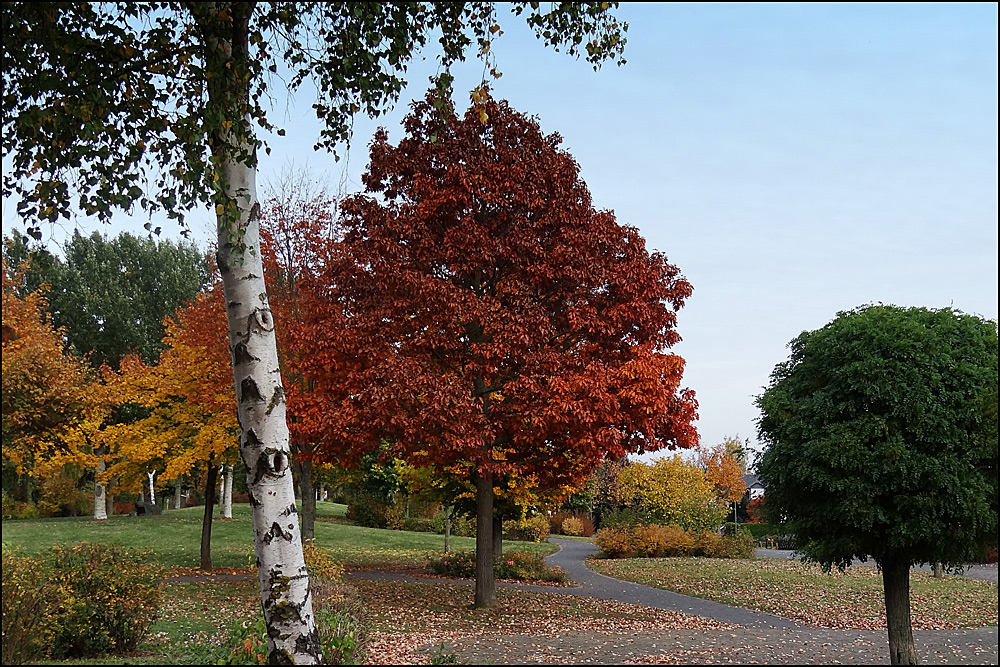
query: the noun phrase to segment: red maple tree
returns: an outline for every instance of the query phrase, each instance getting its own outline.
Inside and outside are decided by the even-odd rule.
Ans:
[[[468,465],[477,489],[477,607],[494,603],[492,528],[495,488],[507,474],[529,478],[542,489],[578,481],[607,458],[696,444],[694,392],[680,387],[684,359],[665,351],[678,341],[676,313],[693,289],[663,254],[648,251],[637,229],[619,224],[612,212],[595,210],[574,158],[559,148],[561,137],[542,133],[536,120],[517,113],[506,102],[487,99],[459,118],[450,104],[431,93],[405,119],[406,137],[393,147],[384,130],[375,134],[364,193],[342,203],[344,238],[314,273],[317,293],[325,291],[324,305],[306,316],[313,339],[310,373],[317,387],[331,387],[349,376],[334,402],[351,407],[317,428],[329,442],[389,438],[398,454],[417,467]]]

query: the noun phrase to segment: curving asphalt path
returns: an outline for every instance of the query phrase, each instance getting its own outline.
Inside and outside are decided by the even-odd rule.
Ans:
[[[549,541],[559,546],[561,550],[545,558],[547,565],[561,567],[578,586],[574,588],[554,589],[563,593],[636,604],[711,618],[721,621],[749,627],[764,627],[790,629],[797,629],[805,627],[789,619],[748,609],[737,607],[617,579],[595,572],[586,566],[585,559],[600,550],[591,543],[550,537]]]

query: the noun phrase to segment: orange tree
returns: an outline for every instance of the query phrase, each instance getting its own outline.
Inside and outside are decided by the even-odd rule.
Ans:
[[[474,107],[459,118],[448,100],[433,91],[405,118],[406,137],[395,147],[381,130],[371,145],[371,163],[363,180],[368,191],[342,203],[345,233],[338,261],[327,262],[317,278],[327,291],[326,308],[310,314],[314,340],[312,373],[318,387],[331,385],[324,374],[342,372],[337,362],[324,369],[323,359],[365,359],[350,370],[349,391],[338,394],[371,428],[349,433],[349,421],[325,424],[331,439],[390,437],[397,454],[418,468],[468,462],[476,489],[477,543],[476,606],[491,606],[495,599],[492,540],[495,490],[509,474],[533,479],[539,489],[576,485],[606,457],[696,444],[694,393],[680,387],[683,359],[664,351],[678,341],[675,317],[692,288],[662,254],[648,251],[636,228],[619,225],[612,212],[595,210],[574,158],[559,148],[559,135],[544,135],[535,121],[478,92]],[[353,330],[346,343],[335,332]]]
[[[211,567],[210,548],[212,501],[219,464],[235,461],[239,454],[235,402],[231,389],[231,373],[221,284],[214,287],[166,321],[165,349],[156,366],[146,366],[134,355],[123,359],[119,375],[106,370],[109,383],[117,392],[120,398],[143,406],[148,412],[144,418],[106,428],[106,437],[117,443],[116,457],[106,473],[140,485],[151,467],[162,471],[159,479],[167,481],[191,474],[198,469],[207,469],[205,520],[202,533],[201,564],[204,569]]]
[[[45,297],[40,290],[19,297],[17,293],[23,282],[23,273],[10,267],[4,257],[2,267],[2,398],[3,465],[21,478],[22,498],[29,501],[27,489],[31,476],[40,479],[55,473],[66,464],[76,464],[85,469],[93,463],[92,451],[82,433],[87,432],[89,424],[100,423],[108,410],[105,394],[85,361],[66,352],[63,332],[51,324]]]

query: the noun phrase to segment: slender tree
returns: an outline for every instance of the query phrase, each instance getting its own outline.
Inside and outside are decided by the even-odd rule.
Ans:
[[[11,2],[3,4],[3,149],[12,166],[3,173],[3,195],[16,195],[30,234],[40,238],[39,223],[67,217],[72,207],[107,220],[113,209],[161,210],[183,222],[184,211],[208,203],[217,215],[219,267],[225,287],[229,333],[242,439],[241,452],[247,466],[263,609],[269,632],[270,659],[275,662],[315,662],[321,659],[297,521],[294,517],[284,393],[261,261],[256,183],[258,148],[255,125],[274,130],[262,104],[279,64],[293,71],[281,88],[296,89],[307,77],[315,80],[318,97],[313,107],[325,125],[319,144],[330,149],[349,137],[352,117],[358,110],[376,116],[399,97],[407,64],[431,35],[438,35],[445,70],[472,46],[489,59],[491,39],[502,33],[493,3],[292,3],[218,2],[98,3],[70,2]],[[624,28],[610,15],[611,3],[562,3],[545,12],[535,3],[512,4],[544,42],[594,63],[622,56]]]
[[[917,664],[910,619],[909,570],[916,563],[961,564],[979,557],[985,544],[996,544],[998,524],[997,435],[998,341],[996,323],[949,309],[937,310],[873,305],[842,313],[822,329],[802,333],[790,343],[791,357],[774,369],[768,389],[756,399],[760,409],[759,434],[766,447],[758,469],[767,489],[765,515],[787,522],[805,556],[826,566],[845,568],[856,558],[876,560],[883,575],[890,659],[893,664]]]

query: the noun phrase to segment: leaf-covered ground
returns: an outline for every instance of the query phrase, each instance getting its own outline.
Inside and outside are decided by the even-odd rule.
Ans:
[[[359,581],[354,584],[371,612],[377,631],[369,658],[374,664],[398,664],[408,662],[424,662],[429,658],[426,652],[414,651],[415,647],[451,643],[458,638],[484,638],[526,634],[538,637],[549,637],[569,631],[628,635],[645,631],[690,629],[707,630],[724,630],[733,626],[708,619],[628,604],[592,599],[498,588],[498,604],[490,610],[470,610],[473,590],[467,586],[393,582]]]
[[[844,573],[825,574],[819,566],[781,559],[728,560],[699,558],[671,558],[667,559],[593,559],[587,562],[594,570],[613,577],[786,617],[811,626],[840,629],[876,630],[886,628],[881,574],[877,569],[865,566],[852,566]],[[914,629],[933,630],[994,626],[998,624],[998,587],[995,583],[954,576],[937,579],[923,572],[911,572],[911,608]]]

